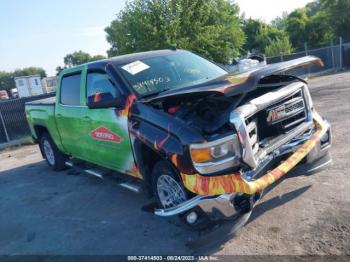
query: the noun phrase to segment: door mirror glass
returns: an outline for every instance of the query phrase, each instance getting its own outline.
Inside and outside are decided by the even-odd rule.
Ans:
[[[109,77],[107,73],[103,72],[89,72],[87,76],[87,106],[92,109],[97,108],[106,108],[110,107],[123,108],[123,97],[119,91],[118,87],[116,85]]]
[[[107,92],[105,93],[97,93],[88,97],[88,106],[90,109],[101,108],[106,108],[113,107],[120,108],[122,104],[119,98],[115,98],[111,93]]]

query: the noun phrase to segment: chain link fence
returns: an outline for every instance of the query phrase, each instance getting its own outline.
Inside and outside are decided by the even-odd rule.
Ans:
[[[315,56],[321,58],[324,64],[324,67],[300,68],[301,69],[292,70],[292,73],[299,76],[304,75],[312,75],[323,74],[329,72],[335,72],[341,70],[345,68],[350,68],[350,43],[336,45],[315,49],[299,52],[288,55],[284,55],[273,57],[267,57],[267,63],[270,64],[291,60],[309,55]]]
[[[20,139],[27,136],[31,135],[30,131],[25,115],[25,103],[28,102],[42,99],[55,96],[55,93],[50,93],[42,95],[23,98],[7,100],[0,101],[0,144],[7,143],[11,141]]]

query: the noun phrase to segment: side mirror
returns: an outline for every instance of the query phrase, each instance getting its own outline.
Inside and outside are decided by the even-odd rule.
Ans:
[[[108,92],[106,93],[97,93],[88,97],[87,105],[89,109],[106,108],[113,107],[118,108],[122,108],[124,103],[123,102],[124,100],[122,96],[120,94],[116,99],[112,94]]]

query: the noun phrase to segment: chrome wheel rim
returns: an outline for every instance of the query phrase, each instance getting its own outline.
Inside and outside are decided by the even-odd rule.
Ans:
[[[159,198],[160,201],[164,209],[165,208],[169,208],[174,207],[186,201],[186,195],[183,189],[177,181],[170,176],[168,175],[162,175],[158,178],[157,183],[157,190]]]
[[[49,164],[53,166],[55,163],[55,159],[53,150],[50,143],[48,142],[50,141],[44,140],[43,147],[46,158],[49,163]]]

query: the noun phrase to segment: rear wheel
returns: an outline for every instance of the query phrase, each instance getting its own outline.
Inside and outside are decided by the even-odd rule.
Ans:
[[[61,152],[59,150],[52,139],[49,134],[45,133],[41,136],[40,141],[40,147],[44,157],[46,160],[49,166],[53,168],[53,170],[57,171],[62,170],[66,168],[65,162],[67,158],[68,157]]]

